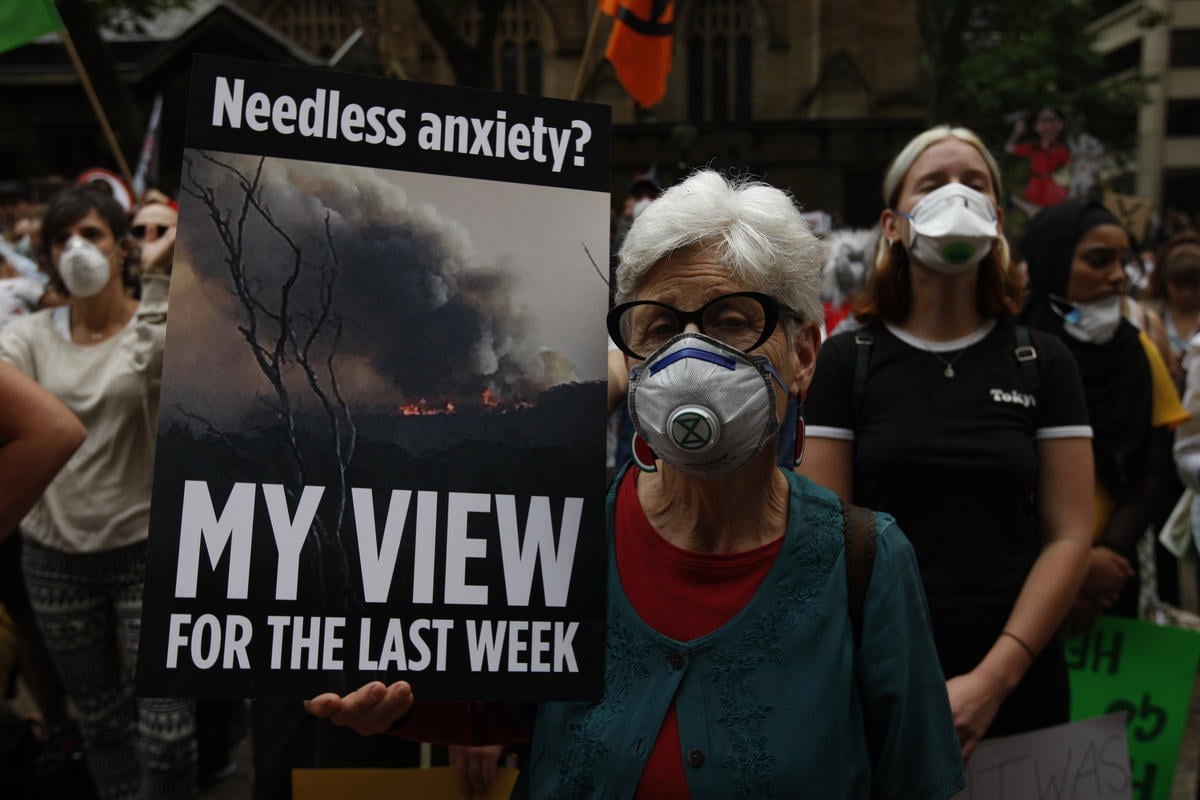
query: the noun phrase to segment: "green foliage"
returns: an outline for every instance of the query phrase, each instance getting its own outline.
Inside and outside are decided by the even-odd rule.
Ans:
[[[1137,111],[1145,99],[1148,79],[1140,74],[1112,75],[1103,58],[1093,50],[1094,38],[1086,29],[1096,15],[1088,0],[1044,0],[1034,3],[1027,0],[918,0],[918,6],[936,6],[939,18],[946,19],[967,8],[964,25],[936,31],[943,39],[931,52],[947,54],[948,58],[927,65],[943,82],[942,96],[930,111],[938,120],[967,124],[999,150],[1012,125],[1005,116],[1023,110],[1032,117],[1040,107],[1059,108],[1067,120],[1067,135],[1087,132],[1099,139],[1110,153],[1129,152],[1135,144]],[[927,44],[930,25],[922,26]]]

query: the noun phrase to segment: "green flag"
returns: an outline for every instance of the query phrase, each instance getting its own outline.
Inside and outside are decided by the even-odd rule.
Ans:
[[[11,50],[21,46],[46,33],[63,29],[63,25],[51,0],[0,0],[0,52]]]

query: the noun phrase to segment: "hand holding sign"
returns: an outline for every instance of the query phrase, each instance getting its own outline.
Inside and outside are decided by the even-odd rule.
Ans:
[[[968,759],[990,726],[1001,704],[1009,692],[982,669],[977,668],[968,673],[954,677],[947,681],[947,690],[964,760]]]
[[[407,682],[399,681],[389,686],[375,680],[342,697],[332,693],[325,693],[304,702],[305,709],[315,717],[328,719],[337,725],[350,727],[363,736],[380,734],[390,730],[394,723],[410,711],[414,701],[411,687]]]

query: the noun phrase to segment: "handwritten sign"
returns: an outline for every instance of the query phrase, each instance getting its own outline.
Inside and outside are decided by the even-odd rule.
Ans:
[[[954,800],[1027,800],[1031,798],[1086,798],[1090,800],[1132,800],[1132,787],[1123,716],[1118,713],[1018,735],[988,739],[980,744],[968,763],[966,789],[955,796]]]
[[[1102,617],[1088,634],[1068,641],[1066,649],[1067,662],[1071,672],[1072,718],[1078,720],[1105,714],[1120,713],[1126,718],[1134,800],[1164,800],[1168,799],[1185,728],[1200,651],[1200,634],[1127,619]]]

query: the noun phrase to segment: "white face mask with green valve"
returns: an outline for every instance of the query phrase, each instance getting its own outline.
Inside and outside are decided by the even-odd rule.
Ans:
[[[996,211],[991,201],[983,194],[960,183],[948,183],[931,192],[918,202],[911,213],[897,212],[909,221],[909,248],[913,258],[926,266],[943,273],[952,274],[963,272],[977,265],[988,253],[998,235]]]

